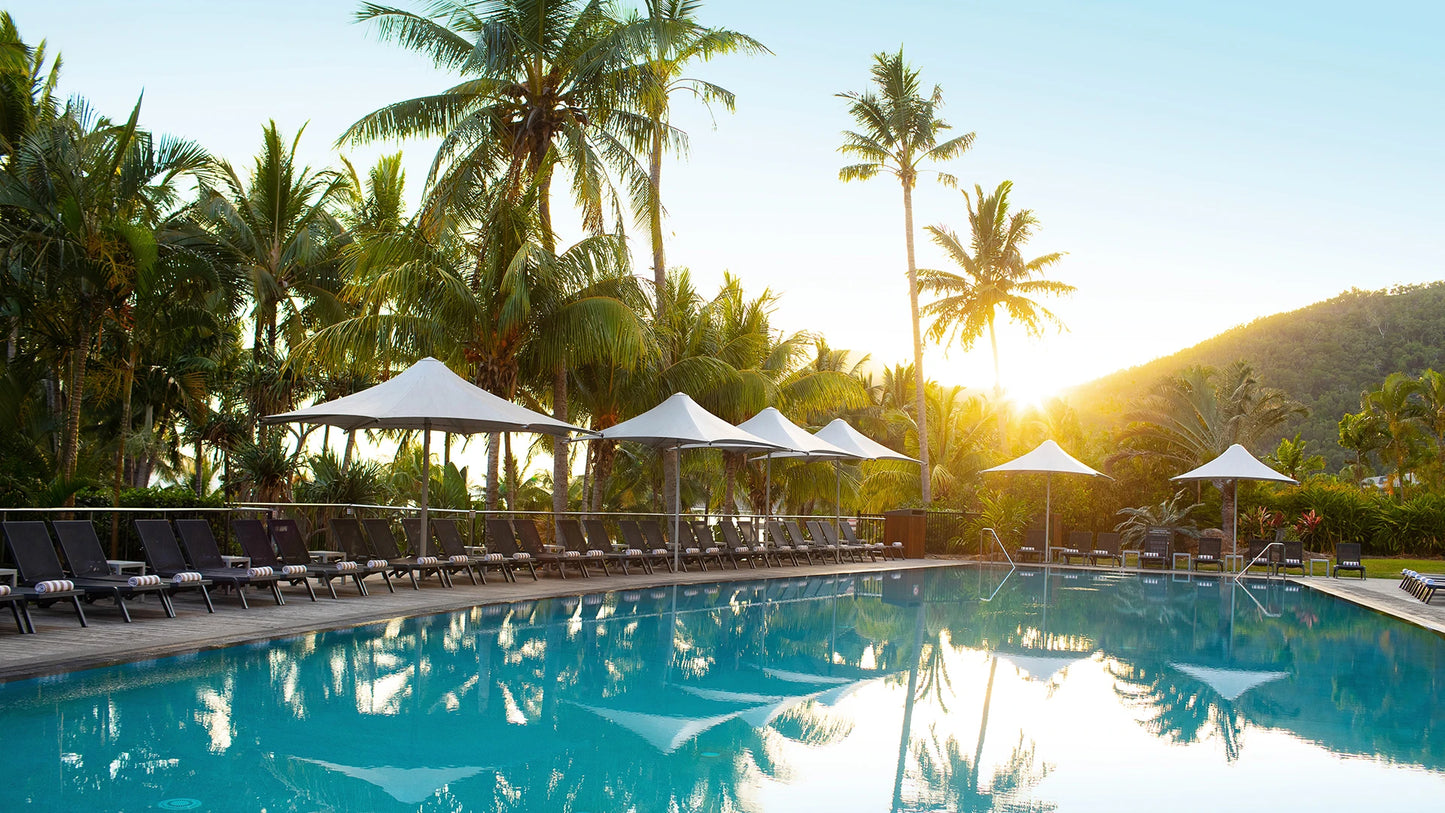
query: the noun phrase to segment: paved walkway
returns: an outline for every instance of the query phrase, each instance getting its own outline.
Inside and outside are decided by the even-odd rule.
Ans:
[[[0,682],[230,646],[236,644],[349,627],[407,617],[468,609],[479,605],[627,589],[688,584],[950,566],[958,561],[932,559],[887,562],[642,575],[560,579],[548,576],[534,583],[526,574],[510,585],[494,574],[485,585],[472,586],[464,575],[452,590],[440,587],[434,580],[416,591],[404,580],[395,580],[397,591],[391,595],[378,579],[368,579],[370,597],[360,598],[353,587],[338,587],[338,601],[318,586],[315,604],[300,587],[282,588],[287,604],[278,607],[268,593],[248,592],[250,610],[242,610],[234,595],[212,594],[217,613],[209,615],[200,599],[177,599],[175,619],[167,619],[157,602],[128,603],[134,622],[126,625],[109,600],[85,606],[89,628],[80,628],[72,609],[32,609],[39,635],[18,635],[12,626],[0,632]],[[0,626],[10,622],[9,613],[1,610]]]

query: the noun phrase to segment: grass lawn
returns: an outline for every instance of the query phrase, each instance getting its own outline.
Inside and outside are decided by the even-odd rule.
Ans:
[[[1362,563],[1366,569],[1367,576],[1373,578],[1399,578],[1401,570],[1410,569],[1425,573],[1445,573],[1445,560],[1437,559],[1382,558],[1363,558]],[[1346,574],[1347,578],[1352,574]]]

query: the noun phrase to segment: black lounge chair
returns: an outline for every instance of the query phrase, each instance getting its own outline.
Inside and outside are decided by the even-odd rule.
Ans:
[[[1044,529],[1027,529],[1023,541],[1016,550],[1016,556],[1020,562],[1027,562],[1031,561],[1040,562],[1044,561],[1046,542]]]
[[[1359,543],[1337,543],[1335,547],[1335,556],[1336,562],[1331,570],[1331,578],[1337,578],[1340,571],[1357,572],[1362,580],[1366,578],[1366,571],[1361,560],[1361,547]]]
[[[279,586],[283,578],[290,580],[289,576],[268,567],[254,565],[248,569],[229,567],[223,558],[209,522],[203,519],[181,519],[175,521],[175,528],[179,535],[181,543],[193,568],[219,584],[223,580],[214,574],[236,572],[245,575],[245,583],[260,588],[269,587],[278,605],[284,605],[285,601]]]
[[[136,519],[134,524],[142,545],[145,557],[152,571],[165,578],[182,581],[199,577],[224,588],[234,588],[243,608],[249,608],[249,603],[245,595],[244,588],[251,585],[264,586],[269,582],[278,604],[285,604],[275,584],[275,578],[251,578],[246,570],[223,566],[212,571],[187,564],[171,522],[164,519]],[[183,576],[179,574],[196,574],[196,576]]]
[[[486,584],[484,559],[467,553],[465,545],[456,529],[455,521],[443,520],[429,520],[432,541],[437,544],[430,546],[430,556],[437,558],[448,574],[448,581],[453,581],[457,573],[465,572],[473,585]],[[426,547],[421,531],[421,518],[402,518],[401,525],[409,546],[412,550],[419,551]],[[442,524],[450,526],[451,532],[444,545],[440,537]],[[504,562],[499,562],[496,569],[500,569],[505,580],[510,581]]]
[[[1064,545],[1054,551],[1055,555],[1065,564],[1070,564],[1070,558],[1076,558],[1087,564],[1093,547],[1092,533],[1085,531],[1071,531],[1067,536]]]
[[[787,520],[782,523],[792,545],[797,552],[805,556],[812,565],[815,561],[815,555],[819,557],[823,556],[823,552],[820,547],[806,537],[796,520]]]
[[[825,521],[820,521],[820,527],[825,537],[830,545],[836,547],[839,552],[840,558],[846,557],[855,562],[861,563],[864,556],[871,556],[866,546],[860,543],[854,544],[840,538],[839,529],[848,525],[848,521],[839,519],[836,524]]]
[[[1307,566],[1304,555],[1302,542],[1295,540],[1283,541],[1283,550],[1278,559],[1277,570],[1287,575],[1290,569],[1297,569],[1303,577]]]
[[[67,575],[63,567],[48,529],[43,521],[6,521],[4,525],[4,532],[22,583],[36,589],[37,593],[49,593],[62,582],[68,582],[83,595],[87,603],[102,598],[113,598],[127,624],[132,620],[125,601],[149,595],[157,596],[168,618],[175,615],[162,583],[139,585],[132,585],[128,582]],[[81,608],[77,598],[74,603],[79,614]]]
[[[452,587],[449,574],[454,568],[447,566],[440,558],[430,555],[422,557],[403,554],[398,545],[389,520],[378,518],[368,518],[357,521],[365,532],[365,537],[369,542],[368,551],[379,559],[386,559],[393,573],[399,574],[404,573],[409,577],[415,590],[419,590],[418,573],[423,580],[429,575],[436,575],[441,586]],[[340,522],[345,520],[333,520],[333,526]]]
[[[781,521],[777,520],[767,520],[766,525],[767,534],[781,562],[781,556],[786,555],[795,567],[799,564],[798,557],[799,552],[787,533]],[[804,553],[804,557],[811,563],[811,557]]]
[[[115,581],[129,583],[129,577],[113,574],[93,522],[86,520],[59,520],[52,523],[64,554],[72,572],[84,578],[102,581]],[[211,582],[203,578],[198,580],[165,582],[165,589],[161,597],[167,602],[182,590],[198,590],[203,598],[209,613],[214,613],[214,607],[210,598],[208,588]]]
[[[346,560],[335,562],[323,563],[314,561],[296,519],[270,519],[268,530],[277,547],[281,561],[286,564],[296,566],[305,566],[310,574],[319,580],[328,590],[333,599],[338,598],[333,582],[352,578],[360,596],[370,596],[364,580],[367,576],[378,572],[359,562]],[[385,579],[387,575],[384,570],[380,572]]]
[[[715,540],[711,529],[705,521],[694,520],[690,521],[685,520],[679,523],[679,533],[684,543],[684,554],[695,554],[703,565],[703,569],[706,570],[706,564],[709,560],[714,562],[720,571],[726,568],[726,561],[722,547]]]
[[[538,564],[545,565],[549,563],[548,554],[541,554],[540,558],[530,553],[519,549],[512,525],[508,520],[499,518],[488,518],[485,522],[485,532],[488,555],[499,555],[504,557],[510,567],[511,577],[515,583],[516,570],[525,566],[534,580],[538,580],[536,568]]]
[[[706,572],[706,559],[700,548],[692,541],[692,532],[685,522],[678,522],[675,526],[678,530],[678,543],[675,547],[667,544],[662,523],[654,518],[638,522],[646,541],[648,550],[667,550],[670,558],[686,573],[688,562],[695,562]],[[668,527],[674,527],[672,520],[668,520]]]
[[[860,547],[868,555],[870,559],[875,561],[878,556],[882,555],[886,561],[888,557],[888,548],[881,542],[870,543],[862,539],[857,535],[856,530],[852,522],[845,520],[840,523],[841,536],[844,542],[850,545]],[[902,548],[898,549],[901,558]]]
[[[328,525],[335,542],[347,559],[365,567],[371,573],[381,574],[389,592],[395,593],[391,579],[393,573],[399,573],[389,560],[378,556],[373,550],[358,520],[351,518],[334,518],[329,521]],[[414,576],[412,580],[415,585]]]
[[[589,565],[601,566],[604,576],[611,574],[607,564],[610,551],[590,546],[577,519],[560,517],[557,521],[557,529],[564,547],[563,557],[575,561],[581,561],[584,577],[590,578]]]
[[[643,551],[645,563],[649,573],[655,572],[656,568],[659,564],[664,567],[670,572],[674,572],[672,556],[664,545],[653,546],[646,537],[640,524],[634,520],[622,520],[618,525],[625,545],[629,548]]]
[[[570,565],[577,568],[580,574],[585,578],[591,578],[586,568],[586,563],[578,558],[547,552],[535,522],[529,518],[523,518],[512,521],[517,538],[523,549],[540,561],[547,561],[555,565],[561,578],[566,579],[566,568]]]
[[[492,570],[499,572],[506,581],[515,583],[515,566],[512,554],[516,552],[515,543],[510,553],[491,550],[480,553],[469,553],[468,549],[456,520],[432,520],[433,535],[443,552],[454,561],[460,561],[457,557],[466,557],[485,585],[485,571]],[[410,523],[409,529],[420,523],[419,519],[403,521],[405,526]]]
[[[628,544],[623,550],[607,554],[609,558],[621,565],[624,575],[630,575],[629,563],[641,565],[645,573],[651,574],[653,571],[645,548],[639,545]],[[582,523],[584,533],[591,549],[600,549],[605,552],[614,550],[613,542],[603,522],[598,519],[585,519]]]
[[[1168,529],[1154,528],[1147,531],[1140,554],[1139,560],[1141,568],[1147,568],[1151,566],[1157,566],[1162,569],[1172,569],[1172,564],[1170,558],[1170,550],[1173,532]]]
[[[32,619],[29,613],[29,602],[37,596],[34,590],[27,588],[13,587],[7,584],[0,584],[0,603],[8,607],[12,613],[19,634],[34,634],[36,630]],[[73,591],[78,598],[80,591]]]
[[[1199,538],[1197,551],[1191,562],[1193,570],[1197,571],[1204,567],[1211,566],[1223,573],[1224,563],[1222,555],[1222,538],[1214,536],[1208,536]]]
[[[245,556],[249,558],[252,567],[268,567],[284,581],[293,586],[299,585],[305,588],[312,602],[316,602],[316,595],[309,579],[313,575],[308,566],[287,564],[278,556],[261,519],[232,519],[231,526]],[[186,539],[187,529],[180,526],[181,538]],[[337,598],[332,590],[332,599]]]
[[[1245,558],[1243,567],[1246,572],[1252,564],[1258,564],[1267,568],[1272,575],[1276,570],[1280,554],[1280,546],[1272,541],[1256,538],[1250,538],[1247,542]]]
[[[842,563],[842,550],[833,540],[825,527],[825,523],[820,520],[806,520],[805,524],[814,544],[819,550],[824,559],[838,563]]]
[[[737,524],[731,519],[720,520],[718,524],[722,532],[724,544],[735,564],[745,560],[753,570],[757,568],[757,562],[760,558],[766,567],[768,565],[766,554],[755,550],[753,546],[746,543],[743,539]]]
[[[1122,566],[1123,560],[1120,534],[1116,532],[1098,532],[1088,558],[1092,564],[1099,565],[1102,560],[1108,559],[1116,566]]]

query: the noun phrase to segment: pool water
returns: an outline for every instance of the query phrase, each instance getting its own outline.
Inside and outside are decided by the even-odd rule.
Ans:
[[[1428,809],[1445,796],[1445,638],[1294,585],[1258,581],[960,567],[930,570],[641,590],[496,606],[0,686],[0,726],[4,733],[0,810],[535,811],[978,811],[1366,809],[1371,800]]]

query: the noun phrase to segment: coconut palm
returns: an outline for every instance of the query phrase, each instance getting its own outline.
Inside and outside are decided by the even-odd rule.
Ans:
[[[632,146],[637,154],[647,156],[646,184],[634,190],[633,208],[640,220],[645,219],[651,238],[655,295],[661,297],[667,290],[661,195],[662,158],[669,151],[687,153],[687,134],[670,125],[672,95],[686,92],[706,105],[718,102],[731,113],[736,99],[731,91],[712,83],[682,75],[692,63],[707,61],[716,56],[739,52],[754,54],[771,52],[756,39],[729,29],[704,27],[695,17],[703,4],[698,0],[646,0],[641,14],[630,15],[623,23],[624,34],[634,40],[639,51],[634,63],[623,70],[622,87],[632,98],[631,103],[646,121],[646,128],[638,134],[643,138]]]
[[[1009,197],[1013,184],[1006,180],[987,196],[979,185],[975,187],[976,198],[963,191],[971,229],[967,246],[954,231],[943,225],[925,227],[934,241],[964,273],[927,269],[919,270],[921,290],[939,296],[922,309],[933,321],[928,333],[930,339],[967,350],[987,331],[994,365],[994,396],[997,401],[1002,396],[995,322],[1000,310],[1012,321],[1021,324],[1031,336],[1038,337],[1048,323],[1063,328],[1057,316],[1034,300],[1041,295],[1061,295],[1074,292],[1074,286],[1040,277],[1043,271],[1058,262],[1064,254],[1055,252],[1024,260],[1023,249],[1037,229],[1038,221],[1031,210],[1009,211]]]
[[[871,73],[875,88],[861,92],[846,92],[837,95],[849,101],[849,112],[861,130],[844,132],[839,152],[858,161],[839,170],[841,181],[867,180],[882,173],[893,174],[902,185],[911,320],[913,335],[916,419],[925,439],[919,450],[921,466],[921,498],[925,504],[931,501],[930,464],[922,356],[923,350],[919,308],[919,291],[914,249],[912,194],[925,165],[954,158],[966,151],[975,139],[972,132],[939,142],[939,135],[951,127],[937,115],[943,103],[941,86],[935,85],[929,95],[924,95],[918,71],[905,63],[901,47],[897,54],[876,53]],[[956,182],[953,176],[939,172],[939,178],[950,185]]]
[[[1361,394],[1361,413],[1373,416],[1384,433],[1380,450],[1381,458],[1390,462],[1392,469],[1392,484],[1398,488],[1397,495],[1403,498],[1406,478],[1412,459],[1417,455],[1423,429],[1427,427],[1428,417],[1424,405],[1414,397],[1419,390],[1419,382],[1401,373],[1391,373],[1379,389]]]
[[[0,159],[13,155],[22,139],[39,125],[53,122],[60,112],[59,100],[55,94],[61,67],[59,56],[47,63],[46,42],[42,41],[33,47],[23,41],[10,12],[0,12]]]
[[[1369,462],[1370,453],[1379,450],[1384,442],[1384,432],[1377,417],[1371,414],[1363,413],[1347,413],[1341,417],[1338,428],[1338,442],[1341,447],[1354,452],[1355,458],[1349,467],[1352,479],[1358,483],[1370,474],[1371,468]]]

